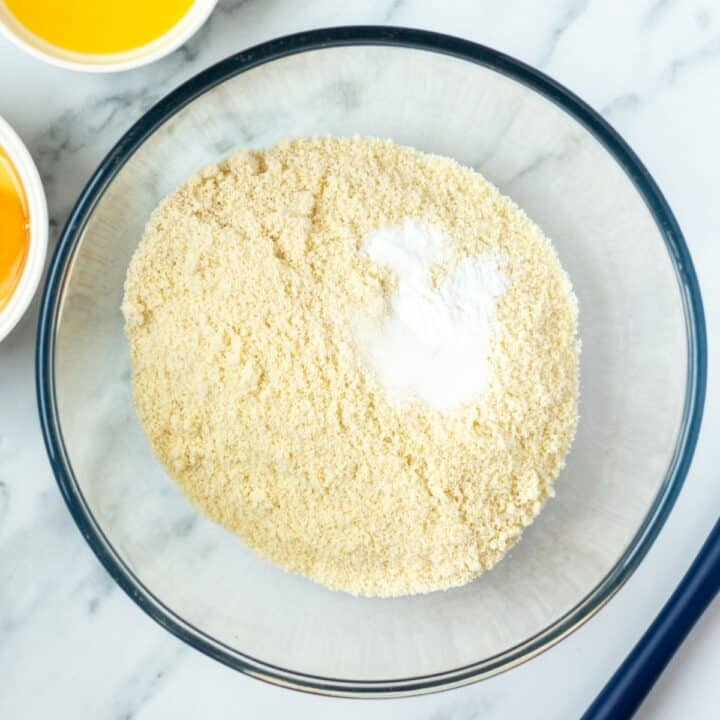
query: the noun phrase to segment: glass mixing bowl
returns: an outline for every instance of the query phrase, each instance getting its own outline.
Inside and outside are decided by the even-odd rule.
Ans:
[[[63,231],[45,287],[38,338],[37,375],[41,422],[54,472],[77,525],[105,567],[135,602],[166,628],[201,651],[241,671],[285,686],[339,695],[409,694],[460,685],[502,671],[541,652],[583,623],[615,593],[644,556],[677,497],[696,442],[704,395],[705,340],[701,301],[693,267],[678,225],[652,179],[626,144],[597,114],[551,79],[507,56],[462,40],[419,31],[384,28],[336,28],[282,38],[231,57],[190,80],[149,111],[117,144],[88,183]],[[284,137],[322,134],[378,136],[455,159],[478,170],[527,211],[553,241],[579,297],[582,352],[580,424],[567,466],[556,484],[557,494],[501,564],[472,583],[449,591],[395,599],[366,599],[331,591],[261,560],[232,535],[198,514],[153,457],[132,406],[128,354],[120,309],[125,271],[153,207],[198,168],[218,160],[237,147],[264,147]]]

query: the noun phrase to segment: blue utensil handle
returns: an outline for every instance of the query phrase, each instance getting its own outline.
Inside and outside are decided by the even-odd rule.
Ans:
[[[582,717],[581,720],[625,720],[633,715],[695,623],[703,613],[720,589],[720,520],[718,520],[692,565],[673,594],[652,624]]]

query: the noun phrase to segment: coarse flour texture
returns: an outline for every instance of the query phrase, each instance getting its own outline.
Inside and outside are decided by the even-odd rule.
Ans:
[[[540,511],[564,462],[576,427],[578,383],[577,307],[571,287],[550,243],[521,210],[478,174],[452,161],[374,139],[309,138],[283,142],[266,151],[242,152],[198,173],[157,208],[129,267],[123,301],[137,412],[156,454],[193,503],[268,559],[335,589],[384,597],[459,586],[496,564]],[[442,230],[448,249],[442,262],[428,271],[430,285],[440,289],[469,258],[484,258],[502,273],[487,343],[482,386],[471,400],[441,410],[421,397],[391,398],[358,343],[358,323],[390,313],[399,290],[397,272],[362,249],[367,237],[377,244],[379,228],[403,228],[409,221]]]

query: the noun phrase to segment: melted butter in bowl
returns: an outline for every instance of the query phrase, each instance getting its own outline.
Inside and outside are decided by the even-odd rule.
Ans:
[[[40,59],[64,68],[89,72],[112,72],[126,70],[147,64],[168,54],[188,40],[202,25],[215,7],[217,0],[127,0],[110,2],[91,0],[0,0],[0,31],[23,50]]]
[[[165,34],[183,18],[193,5],[193,0],[154,0],[150,3],[143,0],[124,0],[120,2],[100,2],[92,0],[6,0],[5,4],[17,20],[31,32],[55,46],[80,53],[102,54],[123,52],[146,45]]]

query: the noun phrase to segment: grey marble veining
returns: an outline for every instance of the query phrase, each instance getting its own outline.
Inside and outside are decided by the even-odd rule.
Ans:
[[[712,353],[706,420],[693,468],[675,511],[646,561],[619,595],[589,624],[542,657],[495,679],[453,692],[402,701],[344,702],[287,692],[241,676],[183,645],[144,615],[106,575],[72,522],[49,471],[36,417],[32,368],[37,303],[0,348],[0,718],[74,717],[131,719],[213,717],[368,717],[431,720],[534,718],[575,718],[618,663],[677,582],[719,512],[720,488],[715,480],[720,454],[717,444],[720,370]],[[285,33],[326,25],[388,23],[427,28],[459,35],[496,47],[545,70],[601,110],[635,148],[663,188],[684,229],[699,272],[705,298],[712,352],[719,334],[720,284],[715,271],[720,264],[715,207],[720,156],[720,7],[706,0],[665,0],[624,3],[600,0],[482,1],[380,0],[376,1],[222,0],[205,27],[183,48],[154,65],[117,76],[86,76],[51,68],[25,56],[0,38],[0,111],[26,140],[46,182],[54,239],[90,173],[122,133],[154,102],[199,70],[233,52]],[[713,606],[641,711],[640,718],[707,717],[720,701],[714,670],[720,645],[720,610]],[[538,171],[556,155],[579,150],[570,137],[546,156],[504,178],[504,182],[521,188],[524,174]],[[328,91],[339,105],[353,103],[353,86],[340,84]],[[477,168],[493,164],[491,148],[472,161]],[[258,141],[256,127],[238,128],[247,142]],[[512,115],[497,137],[512,129]],[[193,533],[191,523],[177,529]],[[216,146],[218,156],[230,148]]]

